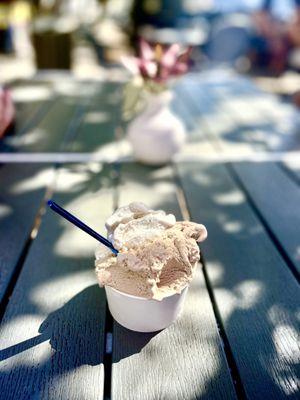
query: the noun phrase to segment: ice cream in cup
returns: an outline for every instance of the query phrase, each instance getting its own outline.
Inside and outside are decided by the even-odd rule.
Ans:
[[[108,238],[113,244],[114,248],[118,250],[118,254],[113,254],[110,249],[102,245],[97,248],[95,265],[97,278],[100,286],[105,288],[109,308],[112,315],[117,322],[129,329],[141,332],[151,332],[163,329],[174,322],[182,310],[185,297],[201,256],[197,242],[203,241],[207,236],[207,231],[203,225],[187,221],[176,221],[175,216],[171,214],[166,214],[163,210],[156,211],[149,209],[144,203],[136,202],[117,209],[114,213],[106,222]]]

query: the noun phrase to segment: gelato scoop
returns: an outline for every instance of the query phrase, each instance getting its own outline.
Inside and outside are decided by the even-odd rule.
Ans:
[[[140,297],[159,300],[176,293],[180,293],[188,284],[192,280],[195,269],[200,258],[199,248],[197,242],[203,241],[207,235],[206,229],[203,225],[187,221],[177,222],[174,215],[168,214],[161,210],[157,211],[152,210],[142,203],[135,202],[120,208],[107,220],[106,225],[108,236],[119,253],[115,256],[110,250],[101,245],[96,251],[96,272],[100,286],[110,286],[122,292]]]

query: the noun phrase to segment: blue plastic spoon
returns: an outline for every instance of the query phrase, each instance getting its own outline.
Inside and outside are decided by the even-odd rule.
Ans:
[[[56,203],[52,200],[49,200],[47,204],[51,209],[82,230],[103,244],[109,248],[113,253],[117,255],[118,254],[118,250],[114,248],[113,244],[110,241],[105,238],[81,221],[78,218],[71,214]]]

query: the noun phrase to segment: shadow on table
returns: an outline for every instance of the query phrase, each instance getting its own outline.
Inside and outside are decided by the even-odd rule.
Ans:
[[[53,378],[56,376],[63,376],[67,373],[79,367],[86,366],[100,366],[104,362],[103,358],[104,350],[104,340],[100,338],[104,327],[99,324],[103,324],[103,312],[105,312],[105,296],[104,289],[100,289],[98,285],[92,285],[83,290],[75,296],[62,307],[50,314],[39,327],[39,335],[7,348],[0,352],[0,361],[12,358],[16,355],[22,353],[22,364],[14,365],[13,358],[10,368],[6,370],[2,368],[0,376],[2,396],[6,393],[6,398],[11,398],[12,388],[11,382],[15,382],[16,398],[28,398],[33,392],[37,393],[48,388],[46,387],[41,388],[39,380],[44,376],[50,373]],[[51,347],[51,351],[47,349],[48,356],[46,361],[38,363],[33,368],[26,364],[27,357],[25,352],[49,340]],[[32,387],[25,385],[22,389],[18,386],[17,382],[23,378],[28,377],[29,369],[32,376]],[[50,390],[51,380],[44,379],[45,383]],[[30,353],[33,357],[38,359],[38,348],[36,348],[37,353]]]
[[[299,303],[293,293],[293,285],[287,279],[286,266],[267,238],[264,230],[242,196],[236,193],[236,186],[220,165],[205,164],[185,169],[182,179],[195,191],[186,197],[191,210],[199,210],[199,214],[194,211],[191,216],[206,224],[210,235],[203,248],[207,261],[209,275],[214,293],[223,293],[225,301],[218,301],[217,307],[225,307],[223,323],[241,374],[253,380],[253,389],[265,394],[271,387],[279,398],[288,386],[287,381],[293,382],[296,368],[292,358],[286,360],[284,349],[289,340],[293,343],[293,331],[297,327],[296,314]],[[101,365],[104,361],[104,339],[99,324],[104,321],[105,307],[104,291],[93,285],[80,292],[59,309],[49,315],[39,327],[40,336],[1,351],[2,360],[10,359],[10,364],[4,362],[1,369],[0,382],[3,398],[31,398],[51,390],[55,393],[65,393],[66,387],[76,381],[76,369],[80,369],[80,375],[87,370],[87,376],[101,376]],[[81,256],[76,260],[61,254],[57,254],[51,268],[41,270],[39,262],[48,263],[43,253],[40,260],[35,260],[37,274],[32,274],[29,280],[24,279],[23,297],[16,293],[15,297],[25,303],[26,315],[38,315],[41,311],[29,294],[44,281],[59,279],[85,269],[87,257]],[[143,355],[155,369],[160,361],[154,354],[161,354],[161,341],[152,344],[152,340],[168,333],[167,331],[150,334],[135,333],[115,325],[122,348],[114,352],[113,363],[141,352],[147,346]],[[199,388],[199,376],[190,377],[189,371],[194,365],[194,358],[188,359],[185,366],[176,363],[171,352],[172,362],[160,367],[156,382],[161,395],[166,380],[171,380],[170,388],[176,391],[186,384],[187,380]],[[131,180],[137,183],[149,182],[149,192],[162,190],[159,184],[167,181],[163,170],[144,167],[137,169],[134,164],[127,167],[127,182]],[[45,254],[51,254],[64,228],[46,215],[43,220],[47,230],[42,226],[37,239],[45,243]],[[223,375],[218,359],[217,367],[213,370],[209,368],[203,386],[202,398],[208,397]],[[174,335],[174,352],[183,351],[192,343],[191,331],[184,325],[180,335]],[[163,201],[161,193],[154,207],[174,211],[175,205],[167,191]],[[39,362],[39,343],[50,340],[51,347]],[[80,183],[72,188],[78,198],[86,193],[87,187]],[[24,307],[16,306],[11,319],[24,315]],[[99,187],[88,174],[89,188],[95,190]],[[204,345],[218,341],[212,333],[212,337],[204,338]],[[153,376],[144,370],[146,382],[153,384]],[[61,193],[62,204],[70,199],[70,193]],[[144,385],[137,373],[136,388]],[[131,367],[140,368],[132,356]],[[101,180],[102,187],[106,187],[105,173]],[[25,352],[34,347],[38,353]],[[99,373],[95,373],[91,368],[99,368]],[[181,374],[183,366],[189,372]],[[253,379],[253,372],[261,379]],[[246,249],[252,249],[250,258]],[[172,373],[178,377],[171,381]],[[220,270],[213,270],[215,264]],[[270,286],[268,277],[272,277]],[[18,353],[20,357],[13,358]],[[51,230],[52,236],[47,235]]]
[[[60,360],[59,364],[62,372],[81,365],[97,365],[103,361],[103,344],[99,339],[99,330],[104,328],[98,325],[103,322],[103,304],[105,304],[105,295],[104,290],[97,285],[92,285],[83,290],[75,296],[62,307],[52,313],[43,321],[38,330],[40,335],[24,341],[0,351],[0,361],[10,358],[48,340],[54,353],[54,358],[59,356]]]
[[[145,346],[155,337],[163,331],[158,331],[149,333],[145,333],[137,332],[127,329],[116,322],[114,322],[115,326],[114,333],[115,340],[122,344],[122,346],[118,345],[118,347],[114,349],[113,354],[113,362],[116,363],[122,360],[135,354],[140,353]]]
[[[204,253],[209,282],[215,297],[215,306],[219,311],[229,344],[243,382],[250,397],[256,397],[254,393],[259,393],[259,398],[282,397],[296,398],[296,386],[299,365],[296,354],[298,323],[297,318],[299,310],[299,292],[297,283],[286,264],[244,195],[224,166],[210,163],[186,163],[181,166],[181,177],[192,219],[205,224],[209,233],[208,239],[201,247]],[[271,204],[272,200],[266,192],[266,201]]]
[[[51,379],[43,379],[43,387],[40,386],[41,377],[51,373],[52,379],[65,376],[79,367],[89,366],[101,368],[104,362],[104,348],[105,344],[101,337],[103,317],[106,302],[104,289],[100,289],[98,285],[92,285],[83,290],[70,300],[62,307],[50,314],[39,327],[39,335],[7,348],[0,351],[0,361],[4,361],[22,353],[22,364],[14,365],[13,360],[10,368],[6,370],[2,368],[0,373],[1,391],[2,398],[27,398],[33,395],[41,395],[41,393],[51,389]],[[140,352],[155,335],[159,333],[144,334],[131,331],[119,326],[125,348],[121,358],[125,358]],[[48,349],[49,356],[46,361],[38,363],[33,368],[26,364],[26,351],[32,349],[31,354],[36,360],[39,354],[33,355],[34,348],[49,340],[51,351]],[[23,378],[28,379],[29,371],[32,376],[32,383],[21,388],[17,382]],[[101,384],[98,391],[101,392]],[[56,386],[54,390],[60,390]],[[11,386],[15,383],[13,390]],[[65,386],[68,383],[63,381]]]

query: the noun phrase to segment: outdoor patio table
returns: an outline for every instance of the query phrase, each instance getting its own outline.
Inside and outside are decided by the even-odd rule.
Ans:
[[[158,167],[144,166],[134,162],[124,136],[125,127],[120,118],[121,82],[106,79],[102,82],[78,81],[70,77],[43,78],[18,82],[13,87],[17,116],[15,133],[0,143],[0,296],[1,302],[0,399],[131,399],[149,400],[164,399],[299,399],[299,372],[300,348],[299,333],[300,209],[300,113],[276,98],[259,90],[251,80],[220,70],[189,75],[177,84],[174,108],[184,121],[188,132],[188,142],[172,164]],[[174,213],[178,219],[188,219],[206,224],[209,239],[201,246],[202,258],[196,276],[188,292],[183,314],[173,325],[163,331],[147,334],[130,331],[115,323],[108,311],[104,290],[98,287],[94,271],[94,252],[97,242],[46,209],[46,200],[51,198],[104,235],[104,222],[116,207],[135,201],[143,201],[151,207]]]

